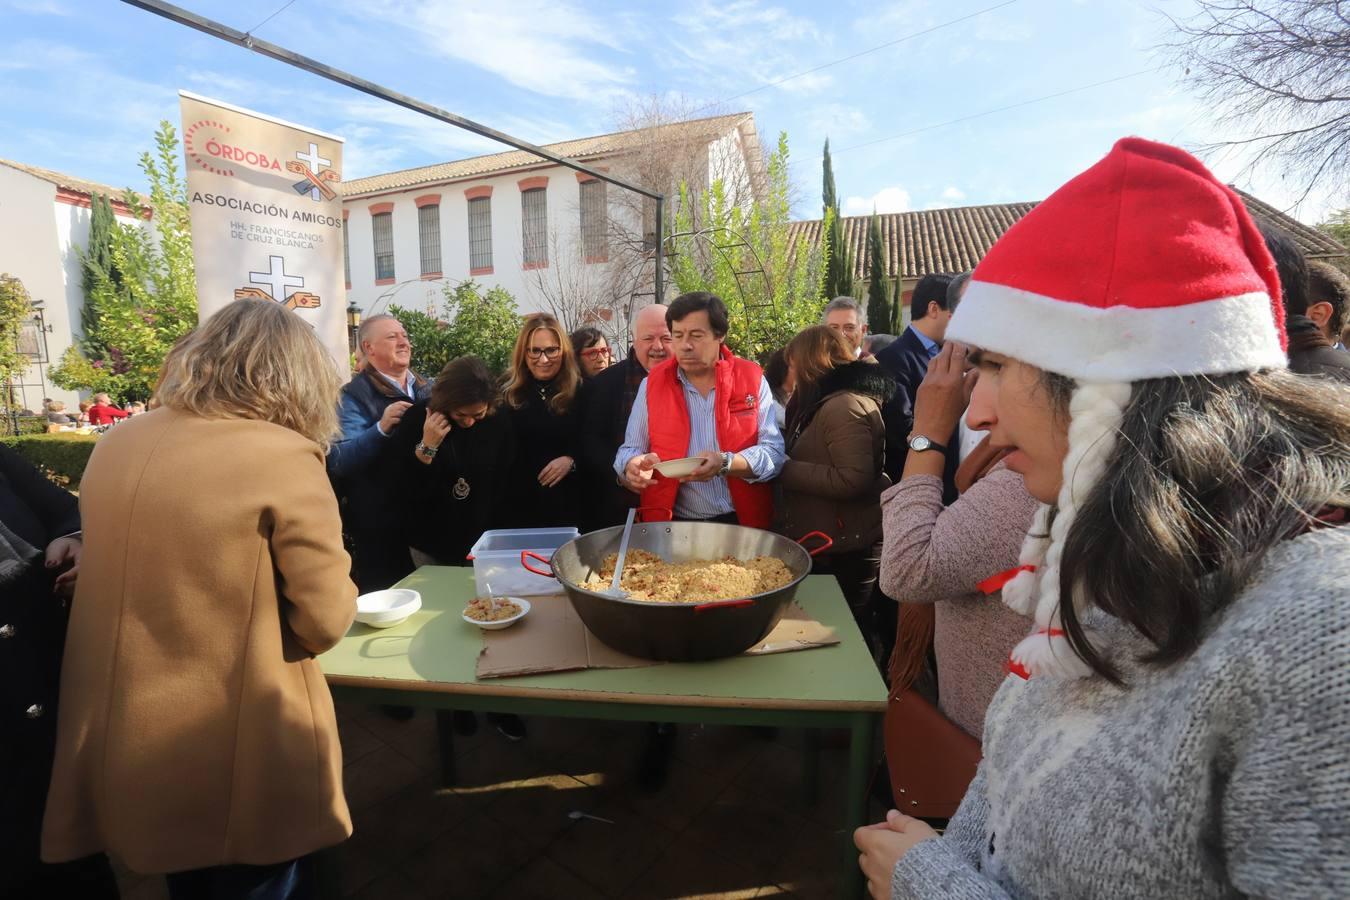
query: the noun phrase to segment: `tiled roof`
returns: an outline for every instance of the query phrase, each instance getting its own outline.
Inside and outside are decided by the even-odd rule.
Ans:
[[[103,193],[113,200],[120,200],[127,189],[114,187],[43,168],[0,158],[0,164],[28,174],[53,184],[59,188],[87,195]]]
[[[1035,206],[1035,201],[885,214],[880,216],[888,277],[912,279],[931,273],[968,271],[973,268],[998,238],[1019,219]],[[1306,255],[1312,258],[1348,255],[1350,251],[1330,236],[1300,222],[1244,192],[1238,191],[1258,223],[1272,223],[1290,233]],[[870,215],[843,218],[844,241],[852,252],[856,279],[866,278],[868,262],[867,252]],[[789,238],[795,246],[802,241],[817,243],[821,238],[822,219],[792,222]]]
[[[487,175],[547,162],[526,151],[512,150],[449,162],[366,177],[345,182],[342,187],[344,198]],[[571,140],[540,146],[557,154],[579,160],[612,155],[657,138],[665,127],[685,129],[695,125],[702,128],[710,138],[748,122],[753,129],[753,114],[748,111],[648,129],[631,130]]]

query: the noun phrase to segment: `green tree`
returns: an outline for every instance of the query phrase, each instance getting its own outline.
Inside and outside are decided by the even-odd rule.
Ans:
[[[20,352],[19,341],[21,325],[32,315],[31,297],[19,278],[6,273],[0,275],[0,408],[7,412],[14,401],[12,394],[12,383],[26,370],[30,363],[29,357]]]
[[[791,211],[788,143],[786,133],[780,134],[775,150],[767,156],[765,187],[758,200],[743,205],[732,202],[722,181],[716,180],[695,198],[686,183],[680,185],[680,200],[672,225],[669,259],[671,282],[679,292],[710,291],[727,304],[730,320],[729,347],[743,357],[758,358],[766,352],[781,348],[800,330],[818,321],[825,303],[821,293],[827,256],[823,248],[792,247],[790,240]]]
[[[476,282],[469,280],[444,288],[444,319],[421,312],[391,305],[390,312],[404,325],[413,348],[412,369],[425,376],[433,377],[450,361],[460,356],[472,354],[481,357],[493,372],[502,373],[507,369],[521,323],[514,297],[503,288],[495,287],[484,292]]]
[[[885,253],[881,223],[879,216],[874,208],[869,225],[868,262],[868,285],[867,314],[868,328],[871,333],[885,333],[889,332],[893,319],[892,315],[890,289],[887,277]]]
[[[827,261],[823,292],[827,299],[842,296],[853,296],[853,260],[844,239],[842,219],[839,206],[828,137],[824,144],[823,165],[823,237],[825,246],[824,253]]]
[[[1327,221],[1319,225],[1318,228],[1344,245],[1350,248],[1350,207],[1333,211]]]
[[[98,291],[101,281],[110,280],[115,289],[120,289],[123,281],[121,274],[115,264],[113,254],[114,235],[117,224],[109,197],[96,193],[91,196],[91,210],[90,229],[87,248],[79,253],[82,269],[82,287],[86,302],[80,311],[84,337],[82,347],[87,355],[94,356],[107,349],[95,345],[93,336],[99,334],[99,324],[97,316],[98,305],[87,301]]]
[[[144,153],[139,163],[149,182],[148,206],[130,189],[122,198],[136,218],[151,217],[153,234],[134,224],[109,223],[107,252],[93,245],[84,255],[87,290],[83,320],[86,331],[80,343],[68,349],[51,372],[52,382],[66,389],[106,392],[121,400],[148,398],[166,355],[175,342],[197,324],[196,290],[185,183],[178,168],[178,142],[174,127],[164,120],[155,136],[156,151]]]

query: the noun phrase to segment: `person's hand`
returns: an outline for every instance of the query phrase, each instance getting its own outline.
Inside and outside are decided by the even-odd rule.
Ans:
[[[691,482],[707,482],[716,477],[721,470],[723,463],[723,457],[721,453],[714,451],[706,451],[694,456],[702,461],[693,472],[679,479],[680,483]]]
[[[656,465],[662,460],[656,453],[648,453],[631,458],[625,466],[624,477],[625,486],[630,490],[640,493],[652,484]]]
[[[891,878],[895,866],[910,849],[921,841],[938,837],[937,833],[923,821],[890,810],[884,822],[858,828],[854,833],[854,844],[860,852],[859,865],[867,882],[869,895],[876,900],[885,900],[891,896]]]
[[[77,577],[80,557],[82,550],[82,539],[74,536],[66,536],[52,541],[46,549],[45,566],[48,570],[65,568],[55,579],[54,592],[68,597],[72,595]]]
[[[408,401],[397,401],[387,406],[379,422],[379,427],[382,432],[387,435],[391,433],[401,420],[404,414],[413,405]]]
[[[539,473],[538,480],[542,486],[551,488],[561,482],[571,471],[574,464],[573,458],[569,456],[561,456],[549,462]]]
[[[949,340],[930,364],[926,374],[916,393],[913,431],[942,443],[954,433],[961,417],[968,405],[969,393],[973,388],[976,371],[972,367],[967,375],[967,347]],[[965,383],[967,379],[972,379],[969,387]]]
[[[422,442],[424,446],[434,449],[439,447],[451,429],[451,424],[447,417],[440,413],[432,411],[428,411],[424,425]]]

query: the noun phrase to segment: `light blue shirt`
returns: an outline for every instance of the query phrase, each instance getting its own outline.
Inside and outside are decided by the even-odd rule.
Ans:
[[[773,397],[767,381],[761,377],[757,401],[757,443],[738,452],[750,467],[754,477],[747,480],[753,484],[778,477],[786,458],[784,440],[775,419]],[[676,496],[674,515],[682,519],[707,519],[735,512],[726,478],[715,478],[706,482],[688,482],[681,485]],[[682,370],[676,370],[684,391],[690,418],[690,437],[686,457],[709,451],[722,452],[718,443],[715,426],[716,388],[705,398],[686,378]],[[624,442],[616,454],[614,469],[622,477],[629,460],[650,451],[647,397],[648,380],[644,380],[639,387],[627,425]]]
[[[907,327],[913,332],[924,347],[930,360],[934,359],[939,353],[941,349],[941,345],[931,339],[911,324]]]

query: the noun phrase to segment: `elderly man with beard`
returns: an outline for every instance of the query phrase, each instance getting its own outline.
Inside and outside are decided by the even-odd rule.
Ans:
[[[604,370],[585,384],[581,398],[581,467],[590,486],[590,497],[594,502],[587,513],[587,531],[623,523],[628,509],[636,505],[638,495],[617,484],[611,467],[624,437],[625,428],[639,388],[651,369],[671,356],[671,333],[666,321],[667,306],[654,303],[640,310],[633,321],[633,344],[626,359]]]

